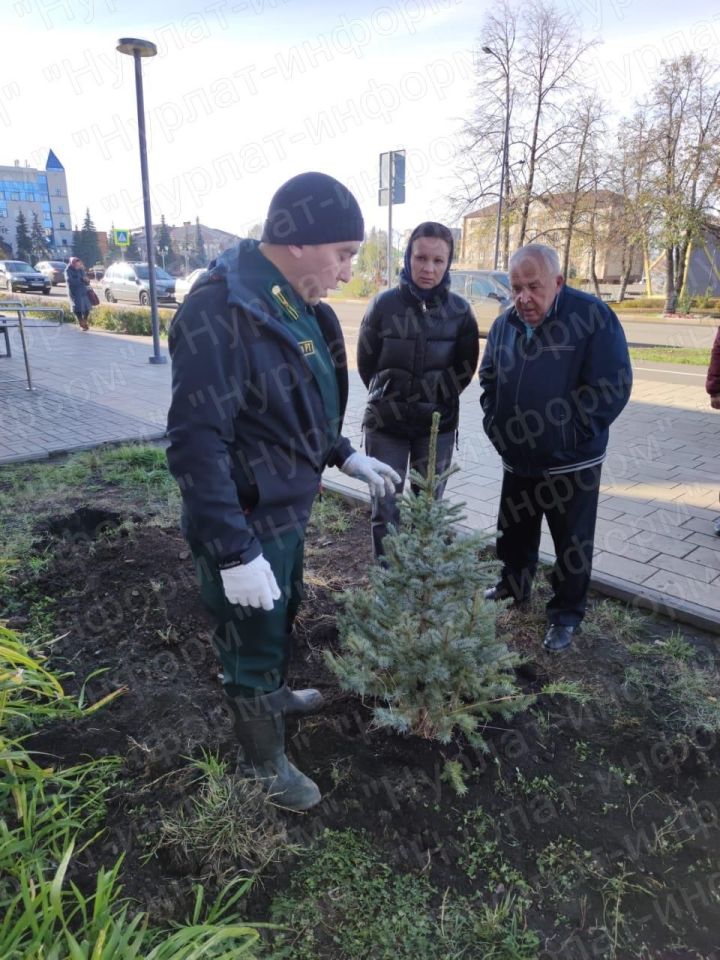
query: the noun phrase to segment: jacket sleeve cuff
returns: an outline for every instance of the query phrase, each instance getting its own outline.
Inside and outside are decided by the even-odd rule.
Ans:
[[[328,458],[328,466],[335,466],[340,467],[355,452],[356,452],[349,439],[340,435]]]

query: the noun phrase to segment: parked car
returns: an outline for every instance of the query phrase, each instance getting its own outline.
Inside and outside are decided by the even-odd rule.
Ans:
[[[175,299],[178,304],[182,302],[188,294],[196,280],[205,272],[206,268],[198,268],[190,273],[187,277],[175,279]]]
[[[65,272],[67,265],[64,261],[58,260],[47,260],[38,262],[35,266],[35,270],[41,273],[50,281],[51,285],[58,285],[66,282]]]
[[[97,263],[91,267],[87,268],[85,272],[88,277],[94,280],[99,280],[103,279],[105,272],[105,266],[101,263]]]
[[[148,264],[122,261],[110,265],[106,270],[103,279],[103,288],[106,301],[111,303],[117,300],[128,300],[138,302],[142,305],[148,305],[150,301],[150,294],[149,283],[150,276]],[[173,302],[175,294],[175,279],[159,267],[155,267],[155,280],[156,292],[158,301]]]
[[[474,311],[482,332],[487,332],[492,321],[511,304],[509,292],[490,275],[490,271],[460,270],[450,270],[451,290],[459,294],[469,301]]]
[[[8,260],[0,260],[0,286],[11,292],[20,290],[41,292],[46,295],[50,293],[51,283],[48,278],[36,270],[28,263],[24,261]]]
[[[511,291],[512,287],[509,274],[507,271],[493,270],[488,272],[489,274],[494,280],[508,291],[508,295],[511,295]]]

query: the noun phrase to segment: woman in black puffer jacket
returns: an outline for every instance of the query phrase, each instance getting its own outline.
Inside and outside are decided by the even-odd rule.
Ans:
[[[458,424],[460,394],[472,380],[479,358],[479,335],[476,321],[468,302],[450,291],[449,272],[453,254],[453,238],[448,228],[437,222],[423,222],[413,230],[405,254],[398,286],[377,296],[370,305],[361,325],[358,348],[358,371],[369,392],[363,423],[367,453],[391,465],[403,478],[396,491],[400,494],[409,465],[425,476],[433,412],[441,413],[437,453],[437,474],[449,467]],[[389,522],[397,526],[398,514],[395,496],[372,499],[372,534],[375,557],[383,555],[382,544]],[[436,497],[442,497],[444,483],[436,490]]]

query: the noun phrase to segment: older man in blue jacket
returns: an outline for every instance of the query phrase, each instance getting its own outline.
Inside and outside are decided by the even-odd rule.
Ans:
[[[497,318],[491,327],[480,369],[484,429],[503,461],[504,472],[499,512],[497,552],[502,564],[500,581],[486,593],[487,600],[527,599],[537,566],[542,518],[546,517],[557,557],[552,574],[553,595],[546,606],[549,624],[543,643],[546,650],[555,653],[568,649],[584,615],[591,572],[595,525],[602,463],[605,458],[610,426],[629,400],[632,378],[626,338],[614,311],[596,297],[565,286],[556,252],[543,244],[529,244],[510,257],[510,275],[514,305]]]
[[[333,177],[314,172],[297,175],[280,187],[272,199],[260,243],[248,240],[223,254],[194,286],[173,320],[169,341],[173,365],[173,393],[168,419],[170,467],[183,495],[183,527],[195,561],[204,602],[218,622],[213,640],[224,670],[224,688],[233,713],[247,773],[256,776],[281,805],[305,811],[321,799],[317,785],[289,762],[284,747],[285,716],[316,710],[323,698],[317,690],[291,691],[285,681],[292,625],[302,594],[304,531],[325,465],[336,465],[347,474],[364,479],[376,496],[392,492],[400,478],[388,465],[355,451],[341,431],[348,392],[348,377],[343,337],[335,312],[320,300],[340,282],[351,279],[351,263],[364,237],[363,218],[355,197]]]

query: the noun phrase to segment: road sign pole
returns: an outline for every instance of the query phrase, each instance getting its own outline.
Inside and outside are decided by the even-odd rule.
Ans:
[[[387,287],[390,288],[393,283],[393,251],[392,236],[393,182],[393,158],[391,153],[389,160],[388,189],[388,220],[387,243]]]
[[[380,154],[379,181],[378,201],[380,206],[384,206],[387,198],[388,212],[387,251],[387,267],[386,276],[388,289],[392,286],[394,279],[394,248],[392,236],[392,210],[394,202],[401,204],[405,202],[405,151],[400,150]]]

